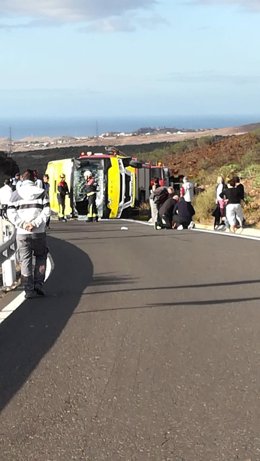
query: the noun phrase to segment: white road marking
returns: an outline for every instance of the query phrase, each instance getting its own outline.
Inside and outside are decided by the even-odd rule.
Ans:
[[[23,291],[14,299],[6,306],[0,311],[0,324],[14,312],[25,300],[25,291]],[[49,254],[47,259],[46,270],[46,274],[45,281],[46,281],[54,268],[54,263],[52,258],[50,254]]]

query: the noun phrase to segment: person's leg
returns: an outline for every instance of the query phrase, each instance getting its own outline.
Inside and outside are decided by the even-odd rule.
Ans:
[[[43,294],[41,289],[44,283],[46,271],[46,264],[48,251],[46,243],[46,234],[40,233],[42,234],[34,234],[32,240],[32,244],[33,252],[35,257],[34,278],[34,287],[37,293],[39,289],[39,294]]]
[[[172,222],[172,228],[175,229],[180,225],[180,219],[178,215],[176,214],[177,215],[173,215]]]
[[[231,231],[234,232],[236,231],[236,217],[235,208],[234,204],[228,204],[226,207],[226,218],[229,224],[230,228]]]
[[[92,194],[88,196],[88,206],[87,221],[92,222],[93,220],[93,216],[94,200],[94,195]]]
[[[96,202],[96,194],[94,194],[93,197],[93,219],[94,221],[98,221],[98,216]]]
[[[62,197],[62,218],[65,219],[65,201],[66,197],[64,197],[66,196]]]
[[[170,219],[168,215],[163,215],[162,217],[162,221],[163,227],[167,229],[171,229],[172,228],[172,224]]]
[[[240,227],[242,228],[243,227],[243,223],[244,217],[242,208],[240,204],[237,204],[235,207],[236,218],[238,222]]]
[[[18,257],[20,263],[21,271],[21,281],[25,291],[27,295],[27,293],[33,292],[34,288],[33,276],[32,269],[32,240],[31,235],[17,235],[16,239],[17,243]]]

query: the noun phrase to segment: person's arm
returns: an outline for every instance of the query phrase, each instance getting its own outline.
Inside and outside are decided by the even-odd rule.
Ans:
[[[21,198],[15,190],[11,195],[10,200],[7,209],[7,217],[10,222],[17,228],[24,228],[25,221],[19,216],[18,211],[18,207],[19,201]]]
[[[221,193],[220,192],[219,197],[223,199],[227,199],[228,197],[227,198],[228,189],[223,189]]]
[[[174,206],[173,210],[172,215],[178,214],[178,201]]]
[[[43,207],[41,212],[36,218],[32,220],[30,224],[34,227],[39,227],[42,223],[46,223],[48,219],[51,215],[50,205],[49,200],[48,193],[47,195],[45,191],[42,195],[42,203]]]

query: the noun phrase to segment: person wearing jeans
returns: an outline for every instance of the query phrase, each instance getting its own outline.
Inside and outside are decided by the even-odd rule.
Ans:
[[[22,174],[22,185],[17,190],[12,193],[7,210],[7,216],[10,221],[16,228],[16,237],[19,261],[21,268],[21,278],[25,293],[25,297],[28,299],[40,296],[44,296],[44,292],[42,288],[45,280],[46,264],[48,250],[46,242],[46,223],[50,215],[49,199],[44,189],[37,187],[34,181],[34,174],[32,170],[28,169]],[[35,264],[33,268],[33,259],[35,256]]]

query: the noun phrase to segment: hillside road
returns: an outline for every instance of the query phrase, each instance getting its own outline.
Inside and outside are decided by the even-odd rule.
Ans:
[[[0,325],[0,402],[1,412],[0,457],[5,461],[104,461],[236,461],[255,461],[260,459],[259,403],[260,371],[260,294],[259,241],[228,237],[224,235],[190,231],[154,230],[150,225],[116,220],[93,223],[74,221],[65,223],[53,222],[48,238],[50,250],[55,266],[47,282],[45,298],[26,301]]]

